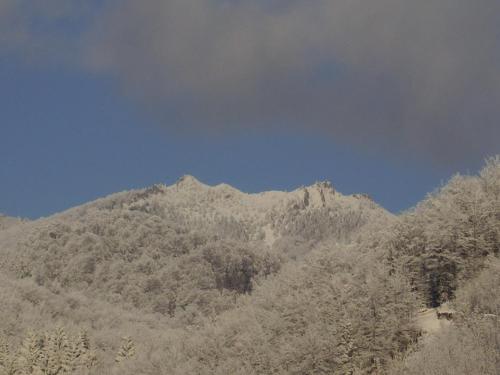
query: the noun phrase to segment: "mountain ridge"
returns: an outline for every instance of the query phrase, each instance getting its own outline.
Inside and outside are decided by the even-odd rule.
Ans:
[[[330,181],[319,181],[307,186],[301,186],[291,191],[279,190],[270,190],[252,193],[246,193],[226,183],[222,183],[215,185],[208,185],[191,175],[184,175],[171,185],[160,183],[154,184],[148,187],[123,191],[110,194],[47,216],[30,221],[34,225],[56,219],[68,219],[80,215],[90,208],[111,209],[116,205],[123,205],[133,210],[139,209],[141,204],[147,204],[153,202],[165,204],[171,204],[184,207],[186,203],[191,204],[190,209],[203,205],[215,210],[218,214],[229,217],[258,216],[262,220],[266,213],[291,208],[298,210],[305,210],[327,208],[345,208],[351,205],[356,208],[378,210],[388,217],[393,218],[395,216],[377,203],[366,194],[358,194],[344,195],[336,190]],[[3,216],[6,222],[26,222],[26,221]],[[7,230],[7,225],[2,228]]]

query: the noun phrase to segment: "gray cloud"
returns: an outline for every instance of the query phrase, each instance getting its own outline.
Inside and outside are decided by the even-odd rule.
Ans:
[[[76,0],[46,0],[42,1],[22,0],[0,0],[0,56],[15,57],[24,63],[37,64],[80,64],[82,48],[80,38],[82,34],[87,32],[93,8],[89,2],[83,2]]]
[[[428,0],[412,1],[390,0],[151,0],[107,1],[107,6],[83,33],[85,47],[81,55],[86,68],[114,75],[125,93],[139,100],[167,126],[189,131],[224,131],[285,125],[297,129],[327,134],[338,141],[375,149],[428,157],[437,162],[454,163],[499,151],[500,125],[500,4],[497,0]]]

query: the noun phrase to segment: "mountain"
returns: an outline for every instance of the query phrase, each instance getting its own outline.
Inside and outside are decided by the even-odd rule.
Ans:
[[[144,189],[118,193],[46,218],[25,223],[20,236],[21,229],[13,229],[0,235],[0,244],[3,252],[23,252],[23,244],[11,244],[13,236],[22,240],[25,248],[38,249],[37,239],[46,238],[50,242],[43,245],[47,247],[61,243],[60,238],[70,232],[77,237],[86,232],[97,237],[107,236],[119,240],[118,233],[110,232],[128,229],[123,235],[128,236],[140,229],[151,239],[164,234],[155,231],[154,227],[178,232],[208,236],[214,239],[261,243],[260,246],[270,248],[281,240],[292,237],[303,242],[309,241],[318,242],[327,238],[340,242],[347,241],[360,234],[366,226],[384,226],[393,221],[394,216],[373,202],[368,196],[359,194],[345,196],[335,190],[329,182],[321,182],[289,192],[273,191],[254,194],[246,194],[226,184],[211,186],[205,185],[191,176],[184,176],[171,186],[157,185]],[[4,229],[20,221],[5,217]],[[7,246],[6,238],[11,238]],[[150,228],[145,224],[150,222]]]
[[[313,237],[318,240],[318,234],[302,233],[307,226],[312,226],[312,222],[304,223],[325,214],[327,223],[320,224],[334,230],[339,239],[349,238],[364,225],[377,220],[390,220],[392,215],[376,204],[366,195],[357,194],[349,196],[345,196],[337,192],[329,182],[322,182],[290,192],[272,191],[255,194],[246,194],[226,184],[221,184],[213,187],[203,184],[191,176],[184,176],[171,186],[157,185],[144,189],[115,194],[33,223],[32,227],[38,227],[59,221],[70,222],[85,222],[93,214],[106,214],[111,215],[117,211],[142,213],[149,217],[157,217],[173,222],[178,225],[199,231],[203,229],[223,237],[241,237],[247,240],[263,240],[270,245],[274,240],[292,233],[298,235],[297,230],[307,237]],[[322,238],[333,233],[324,233],[324,228],[316,228]],[[235,233],[230,233],[233,228]]]
[[[374,286],[383,284],[387,276],[378,269],[367,271],[382,260],[379,255],[362,256],[354,247],[348,254],[342,246],[367,241],[371,234],[382,231],[398,220],[363,194],[346,196],[335,190],[330,182],[321,182],[289,192],[277,191],[247,194],[225,184],[210,187],[189,176],[184,176],[171,186],[155,185],[148,188],[114,194],[52,216],[9,228],[0,232],[0,295],[11,301],[0,310],[1,326],[13,337],[22,336],[22,328],[47,329],[62,325],[84,327],[92,333],[99,349],[107,352],[118,349],[119,338],[127,332],[143,349],[157,342],[164,351],[173,337],[184,336],[193,329],[209,328],[210,323],[235,314],[244,317],[250,305],[256,308],[264,301],[281,299],[286,284],[297,288],[297,302],[306,297],[312,315],[318,309],[319,301],[334,303],[340,290],[333,288],[330,295],[322,295],[330,287],[332,271],[338,272],[339,281],[350,283],[356,277],[360,285],[343,292],[344,306],[354,317],[359,298],[368,298],[363,288],[369,282]],[[393,286],[387,297],[379,296],[377,303],[392,305],[400,287]],[[345,314],[322,303],[321,314]],[[190,369],[183,368],[177,373],[201,373],[201,363]],[[319,280],[323,280],[325,291],[319,294],[314,291]],[[327,336],[322,323],[309,328]],[[108,356],[104,356],[103,369],[113,365]],[[292,337],[278,334],[275,339],[285,342]],[[335,266],[320,265],[325,261],[329,264],[333,258],[339,260]],[[282,302],[293,310],[295,300]],[[379,346],[392,347],[396,342],[390,341]],[[282,324],[294,324],[285,317]],[[197,347],[207,339],[200,337]],[[245,298],[256,298],[255,303]],[[321,256],[327,250],[327,259]]]
[[[157,185],[144,189],[118,193],[49,217],[26,223],[21,228],[15,226],[0,233],[1,266],[5,272],[23,278],[30,278],[40,285],[50,286],[55,283],[74,290],[83,291],[93,297],[116,303],[130,304],[148,311],[177,316],[191,305],[205,305],[201,315],[206,316],[209,310],[218,313],[228,308],[233,294],[250,292],[256,279],[276,272],[286,260],[301,258],[321,241],[346,242],[363,235],[367,228],[383,227],[395,220],[393,216],[364,195],[345,196],[335,190],[329,182],[321,182],[289,192],[273,191],[254,194],[246,194],[226,184],[208,186],[189,176],[184,176],[171,186]],[[217,274],[229,264],[239,269],[221,279]],[[211,292],[211,296],[202,297],[211,302],[202,303],[199,295]],[[164,275],[179,274],[176,281]]]
[[[21,366],[17,373],[34,374],[28,362],[40,367],[66,358],[58,371],[70,374],[79,366],[92,366],[95,374],[193,374],[214,375],[237,374],[391,374],[444,373],[447,367],[455,374],[480,373],[497,374],[499,359],[497,347],[500,337],[497,318],[499,311],[500,199],[500,157],[490,159],[478,176],[457,176],[406,213],[394,216],[364,194],[342,195],[328,182],[320,182],[288,192],[276,191],[248,194],[225,184],[209,186],[187,175],[170,186],[159,184],[144,189],[121,192],[46,218],[21,223],[7,219],[10,224],[0,231],[0,374],[9,373],[6,365]],[[449,330],[435,333],[436,340],[427,340],[418,323],[418,310],[425,307],[428,312],[446,302],[457,317]]]

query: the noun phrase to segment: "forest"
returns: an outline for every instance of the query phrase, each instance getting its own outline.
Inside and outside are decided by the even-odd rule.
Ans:
[[[145,189],[121,192],[46,218],[30,221],[0,215],[0,375],[57,374],[172,374],[229,375],[290,374],[294,375],[361,374],[498,375],[500,371],[500,156],[488,158],[478,176],[456,175],[413,208],[395,216],[363,194],[343,195],[325,181],[289,192],[243,193],[227,185],[208,186],[187,175],[172,186],[156,185]],[[435,318],[440,328],[429,333],[420,323],[422,312],[437,312],[447,306],[451,320],[446,324]]]

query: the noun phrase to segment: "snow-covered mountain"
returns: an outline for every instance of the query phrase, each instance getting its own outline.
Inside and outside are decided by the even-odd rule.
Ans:
[[[77,225],[83,223],[91,225],[94,218],[98,222],[107,217],[106,221],[103,225],[113,226],[116,220],[127,220],[116,213],[133,215],[140,213],[143,217],[159,219],[192,232],[206,231],[219,238],[230,238],[248,241],[264,241],[269,247],[278,239],[286,236],[301,237],[307,240],[319,240],[329,237],[342,241],[350,238],[362,228],[368,225],[383,225],[390,221],[394,220],[394,216],[371,200],[366,194],[344,195],[335,190],[330,182],[320,182],[288,192],[282,191],[269,191],[253,194],[244,193],[226,184],[211,186],[202,183],[192,176],[186,175],[170,186],[159,184],[144,189],[128,191],[114,194],[52,216],[27,223],[22,230],[21,240],[25,243],[29,233],[42,232],[59,225]],[[22,221],[0,216],[0,228],[4,229]],[[14,228],[11,232],[0,235],[0,247],[6,247],[2,243],[2,237],[13,237]]]
[[[321,182],[289,192],[271,191],[254,194],[247,194],[225,184],[214,186],[205,185],[191,176],[184,176],[171,186],[161,185],[114,194],[52,216],[13,226],[0,232],[0,270],[18,278],[30,278],[40,285],[61,285],[110,302],[129,303],[154,311],[174,315],[179,308],[198,303],[197,299],[208,291],[225,290],[240,293],[248,292],[257,279],[275,272],[288,260],[301,258],[322,242],[345,243],[387,226],[396,218],[364,195],[345,196],[335,190],[329,182]],[[218,311],[226,309],[226,300],[221,297],[203,297],[211,301],[207,306]],[[160,290],[169,292],[160,296],[130,290],[138,287],[142,290]],[[220,272],[226,272],[226,277],[223,281],[214,276]],[[171,274],[179,274],[174,284]],[[222,271],[228,266],[234,271]]]
[[[123,354],[122,337],[127,336],[126,348],[137,348],[135,357],[118,369],[121,374],[279,374],[342,373],[372,374],[391,367],[394,356],[416,353],[411,362],[394,364],[398,370],[389,374],[418,374],[427,363],[428,351],[420,355],[414,349],[421,333],[415,317],[421,306],[433,307],[455,299],[457,312],[467,317],[467,327],[458,325],[429,347],[432,352],[470,354],[473,371],[453,373],[480,373],[487,366],[496,374],[498,359],[482,353],[497,353],[498,339],[492,333],[497,327],[498,314],[498,286],[500,158],[489,159],[479,176],[456,176],[412,210],[395,217],[364,195],[342,195],[329,182],[320,182],[288,192],[276,191],[248,194],[227,185],[208,186],[187,175],[171,186],[162,185],[114,194],[49,217],[27,222],[1,217],[4,227],[0,232],[0,350],[6,350],[2,340],[19,349],[13,356],[24,360],[31,339],[51,343],[49,337],[64,337],[59,327],[66,327],[74,339],[76,330],[87,330],[98,353],[97,374],[114,373],[117,351]],[[32,330],[39,333],[21,342],[19,338]],[[442,369],[460,362],[450,359]]]

